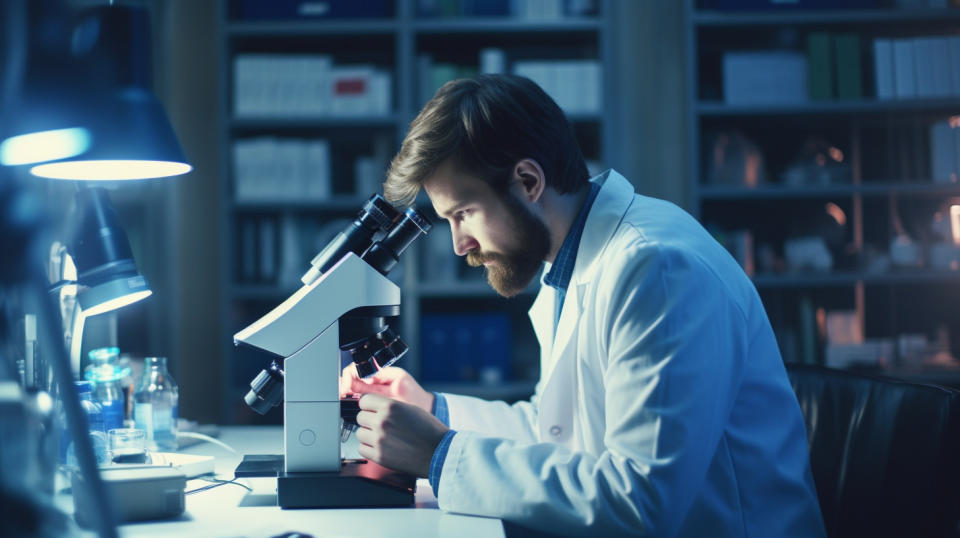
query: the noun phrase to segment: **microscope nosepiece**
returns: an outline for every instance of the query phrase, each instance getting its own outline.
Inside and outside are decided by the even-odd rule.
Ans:
[[[360,361],[355,361],[357,371],[360,378],[367,378],[377,373],[379,369],[374,358],[372,356]]]

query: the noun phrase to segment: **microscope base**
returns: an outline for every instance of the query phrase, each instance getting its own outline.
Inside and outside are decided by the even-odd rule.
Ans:
[[[415,477],[387,469],[367,460],[350,460],[344,461],[340,472],[302,472],[288,473],[283,470],[283,455],[245,455],[242,462],[235,470],[235,477],[254,477],[277,476],[277,503],[283,508],[336,508],[359,507],[406,507],[414,505]]]

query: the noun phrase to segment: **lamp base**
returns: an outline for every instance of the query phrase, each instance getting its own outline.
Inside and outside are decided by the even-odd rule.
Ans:
[[[284,471],[284,457],[280,455],[245,455],[235,471],[235,478],[276,476],[278,480],[277,487],[277,504],[283,508],[337,508],[360,507],[408,507],[413,505],[416,482],[415,477],[387,469],[367,460],[345,460],[339,472],[298,472],[288,473]]]

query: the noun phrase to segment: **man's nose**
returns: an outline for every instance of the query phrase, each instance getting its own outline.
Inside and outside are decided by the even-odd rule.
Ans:
[[[452,226],[451,230],[453,238],[453,247],[456,255],[463,256],[475,249],[478,248],[478,242],[470,235],[463,232],[463,230],[456,226]]]

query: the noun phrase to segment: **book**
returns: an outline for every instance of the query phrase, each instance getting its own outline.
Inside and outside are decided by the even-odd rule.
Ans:
[[[914,42],[910,39],[898,39],[893,41],[894,79],[895,96],[899,99],[908,99],[917,97],[916,66],[914,54]]]
[[[928,37],[913,38],[914,61],[916,80],[916,96],[920,98],[929,98],[935,96],[935,63],[934,40]]]
[[[954,151],[953,149],[955,167],[954,169],[954,173],[951,177],[952,183],[960,183],[960,116],[955,116],[948,121],[953,135]]]
[[[952,94],[951,79],[951,74],[954,68],[951,65],[949,37],[941,36],[930,38],[930,43],[929,47],[932,55],[932,70],[933,96],[940,98],[948,97]]]
[[[960,96],[960,36],[952,36],[948,38],[948,54],[950,69],[951,91],[951,95],[956,96]]]
[[[277,241],[276,226],[274,222],[271,218],[264,218],[259,221],[259,230],[260,234],[259,243],[259,248],[260,260],[258,271],[258,280],[266,282],[273,282],[276,276],[277,256]]]
[[[836,96],[840,99],[858,99],[863,98],[861,60],[861,48],[859,35],[851,33],[843,33],[835,36],[834,43],[836,78]]]
[[[873,43],[874,49],[874,59],[875,93],[877,98],[881,100],[889,100],[895,98],[895,80],[893,54],[893,45],[891,39],[875,39]]]
[[[810,98],[814,100],[830,100],[834,98],[834,84],[833,80],[834,66],[834,58],[831,48],[831,35],[824,32],[812,32],[807,39],[807,59],[808,65]]]
[[[955,151],[954,132],[947,120],[934,123],[930,128],[930,162],[933,183],[952,183],[957,181],[957,167]]]

